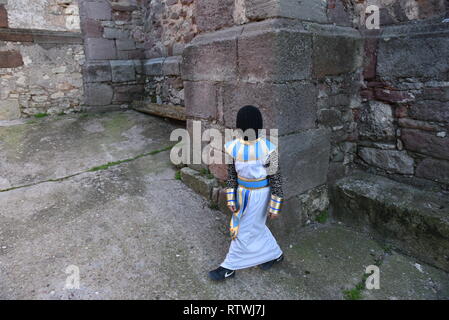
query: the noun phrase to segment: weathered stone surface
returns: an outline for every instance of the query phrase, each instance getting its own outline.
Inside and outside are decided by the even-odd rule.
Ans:
[[[140,84],[132,84],[130,85],[125,85],[115,86],[114,88],[114,92],[113,103],[122,103],[129,102],[138,101],[142,99],[144,94],[144,86]]]
[[[246,0],[246,16],[251,20],[259,20],[269,18],[276,18],[280,17],[291,18],[306,21],[323,22],[327,22],[326,7],[326,1],[307,0],[303,1],[277,0]]]
[[[173,57],[168,57],[164,60],[162,68],[162,71],[163,75],[168,76],[179,76],[181,72],[180,67],[182,59],[182,57],[180,56],[171,56]]]
[[[162,76],[163,74],[162,69],[165,58],[156,58],[154,59],[146,60],[143,65],[144,74],[150,76]]]
[[[318,112],[318,120],[320,124],[331,128],[333,127],[337,127],[343,125],[341,112],[337,109],[320,109]]]
[[[449,160],[449,137],[438,137],[435,133],[431,133],[413,129],[402,129],[401,139],[404,143],[405,149],[427,155],[433,156],[438,158],[443,159]]]
[[[13,1],[9,1],[5,7],[7,8],[9,20],[9,27],[14,28],[52,30],[79,31],[79,18],[78,5],[76,4],[67,5],[65,8],[61,5],[56,4],[56,0],[48,1],[50,0],[15,0]]]
[[[133,50],[118,50],[117,54],[117,58],[123,60],[129,60],[140,59],[144,59],[145,57],[144,51],[141,49],[135,49]]]
[[[111,104],[113,96],[113,90],[111,86],[106,84],[99,84],[100,83],[97,83],[86,86],[86,94],[85,92],[86,98],[86,104],[89,105],[96,106],[107,105]]]
[[[374,92],[374,96],[377,100],[384,101],[388,103],[406,103],[414,100],[414,96],[411,93],[402,91],[392,90],[381,88],[375,88]]]
[[[427,121],[444,122],[449,123],[449,101],[444,102],[440,101],[434,101],[428,100],[430,101],[419,101],[410,105],[407,112],[408,116],[409,116],[415,119]]]
[[[334,0],[334,5],[332,6],[331,7],[328,3],[328,14],[329,22],[334,23],[337,25],[346,26],[352,26],[351,16],[349,10],[350,9],[347,9],[343,3],[343,0]]]
[[[196,0],[196,20],[199,31],[207,31],[216,30],[224,27],[233,25],[234,20],[233,16],[234,10],[234,0]]]
[[[382,177],[365,174],[358,174],[338,181],[332,191],[332,198],[333,214],[336,219],[350,225],[373,233],[377,236],[392,243],[401,250],[437,267],[449,271],[449,203],[448,199],[437,194],[424,191]]]
[[[391,150],[382,150],[374,148],[360,148],[359,155],[365,162],[369,164],[388,171],[403,174],[407,174],[412,175],[414,172],[414,160],[403,151]]]
[[[377,30],[373,30],[376,32],[374,37],[370,38],[364,39],[364,51],[365,57],[363,75],[366,80],[373,79],[376,77],[377,57],[377,50],[379,38],[378,39],[378,34]]]
[[[153,115],[160,117],[173,119],[181,121],[186,121],[186,114],[185,107],[177,105],[161,104],[152,103],[143,101],[133,101],[131,106],[134,110],[148,114]]]
[[[308,190],[301,194],[295,196],[286,200],[283,206],[281,214],[282,219],[280,219],[270,222],[270,230],[275,234],[279,235],[283,242],[288,243],[301,236],[304,231],[304,227],[315,221],[317,216],[328,210],[329,202],[327,190],[327,185],[322,185]]]
[[[432,180],[444,183],[449,184],[449,162],[447,161],[434,159],[430,158],[426,158],[418,164],[416,171],[416,175],[423,178]]]
[[[7,12],[3,4],[0,4],[0,28],[7,28],[8,26],[8,17]]]
[[[112,1],[111,2],[111,6],[113,10],[120,11],[133,11],[137,9],[138,8],[136,0],[114,0]]]
[[[427,131],[433,131],[433,132],[437,131],[441,128],[439,125],[433,124],[430,122],[417,120],[406,118],[398,118],[398,123],[400,127],[416,129]]]
[[[300,130],[315,128],[317,116],[317,89],[314,84],[305,83],[305,84],[295,82],[283,84],[232,82],[233,83],[223,84],[219,94],[222,98],[219,108],[219,115],[223,113],[223,118],[224,124],[228,127],[234,127],[237,113],[241,107],[248,104],[258,106],[262,111],[264,118],[264,126],[267,128],[279,129],[279,134],[284,134],[294,132]]]
[[[130,32],[127,30],[115,28],[107,27],[105,27],[104,30],[103,37],[107,39],[129,39],[130,37]]]
[[[116,52],[115,41],[106,39],[98,38],[89,38],[85,40],[86,54],[86,58],[95,60],[95,59],[99,60],[103,60],[116,59],[117,55]]]
[[[251,24],[245,28],[242,34],[238,39],[238,50],[239,72],[240,79],[252,81],[283,81],[308,79],[311,75],[312,57],[312,35],[299,30],[289,23],[275,20],[271,21]]]
[[[87,14],[87,17],[92,19],[99,20],[111,20],[112,17],[111,12],[111,7],[107,1],[98,1],[94,2],[84,2],[85,10]]]
[[[228,166],[227,164],[212,164],[208,166],[210,171],[214,176],[214,177],[221,181],[226,181],[228,178],[228,174],[227,170]]]
[[[406,37],[384,38],[379,41],[378,58],[378,64],[377,69],[380,76],[385,78],[398,77],[425,77],[435,79],[447,79],[447,75],[449,68],[447,61],[447,49],[449,46],[449,39],[447,36],[439,37],[424,36],[422,37]]]
[[[18,100],[0,100],[0,120],[12,120],[20,118],[20,108]]]
[[[381,102],[375,101],[370,101],[362,110],[360,117],[360,121],[359,132],[360,137],[372,140],[385,140],[383,139],[391,140],[395,135],[395,131],[394,120],[392,110],[390,105]]]
[[[83,66],[84,72],[84,80],[87,82],[105,82],[110,81],[112,80],[111,71],[111,65],[109,61],[100,61],[98,62],[91,62],[87,63]]]
[[[184,80],[199,81],[199,80],[220,81],[232,80],[237,78],[237,38],[242,31],[242,27],[235,27],[225,30],[206,34],[195,38],[185,49],[183,54],[182,75]]]
[[[0,27],[0,39],[1,41],[22,42],[34,42],[34,39],[33,34],[27,31],[23,32],[23,31],[14,30],[6,28],[2,29]]]
[[[83,31],[83,32],[87,38],[101,38],[103,34],[103,28],[100,21],[92,19],[87,18],[81,20],[81,27]]]
[[[83,95],[83,85],[80,62],[84,59],[83,45],[62,45],[46,47],[38,44],[26,43],[8,43],[8,52],[15,53],[17,60],[15,64],[20,67],[11,72],[5,73],[1,76],[0,85],[0,100],[6,99],[19,100],[21,116],[33,115],[37,113],[46,113],[51,114],[79,110]],[[0,58],[0,65],[11,60]]]
[[[132,60],[112,60],[111,62],[110,60],[112,75],[112,81],[115,82],[119,82],[134,81],[136,78],[134,63]]]
[[[200,174],[199,172],[188,167],[181,168],[181,180],[188,186],[196,192],[209,200],[212,195],[212,189],[218,185],[215,179],[210,179]]]
[[[132,50],[136,49],[136,45],[134,40],[130,39],[120,40],[116,40],[116,46],[117,50]]]
[[[313,45],[313,76],[316,78],[321,78],[326,76],[342,74],[355,71],[359,67],[362,65],[363,39],[350,36],[318,34],[314,36]]]
[[[13,68],[22,66],[24,64],[23,61],[21,53],[18,51],[12,50],[10,51],[0,51],[0,68]]]
[[[279,138],[280,161],[280,165],[283,171],[293,173],[291,174],[284,174],[284,194],[287,199],[304,192],[308,190],[326,183],[326,178],[329,164],[330,148],[330,141],[329,132],[324,129],[310,130],[300,133],[284,136]]]
[[[213,82],[209,82],[203,81],[197,82],[185,81],[184,86],[186,94],[185,95],[185,100],[186,114],[190,117],[200,118],[205,119],[212,119],[217,118],[217,86]]]
[[[0,190],[27,185],[78,174],[110,162],[133,158],[148,152],[165,148],[170,145],[169,137],[172,130],[180,127],[157,117],[149,116],[130,110],[118,112],[75,114],[58,117],[47,117],[43,119],[37,119],[31,123],[23,123],[11,126],[0,126],[0,167]],[[169,155],[165,153],[164,158],[169,162]],[[174,174],[170,174],[170,178],[174,178]]]
[[[381,289],[377,290],[364,290],[363,295],[367,300],[408,300],[412,294],[415,298],[412,300],[433,300],[432,296],[432,292],[436,293],[440,300],[449,298],[449,282],[444,280],[440,283],[441,275],[448,275],[444,271],[425,264],[419,263],[412,257],[407,257],[396,252],[392,252],[386,255],[381,264]],[[424,4],[428,1],[422,1]],[[406,279],[413,279],[412,281]]]

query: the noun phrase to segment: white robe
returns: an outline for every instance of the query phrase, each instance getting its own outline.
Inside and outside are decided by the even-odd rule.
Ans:
[[[276,259],[282,255],[282,251],[276,241],[272,234],[266,225],[267,213],[267,207],[271,196],[270,187],[256,189],[250,189],[248,201],[244,212],[240,220],[238,233],[236,239],[232,241],[227,255],[221,266],[231,270],[237,270],[255,266]],[[235,166],[238,176],[247,179],[259,179],[268,176],[261,160],[242,162],[236,161]],[[238,189],[237,194],[241,194]],[[239,185],[239,189],[243,188]]]

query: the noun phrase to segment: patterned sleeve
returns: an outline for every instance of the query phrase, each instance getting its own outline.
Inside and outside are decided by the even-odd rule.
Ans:
[[[279,152],[275,151],[270,154],[267,164],[268,170],[268,176],[271,189],[271,199],[269,207],[269,214],[278,214],[281,212],[282,206],[284,199],[282,176],[281,171],[279,165],[279,158],[278,153]]]
[[[228,164],[227,170],[228,176],[226,183],[227,188],[232,189],[237,189],[238,185],[237,177],[237,173],[235,168],[235,164],[233,162],[232,164]]]
[[[226,193],[227,205],[228,207],[232,206],[236,207],[236,191],[238,187],[237,173],[235,168],[235,164],[233,163],[228,165],[227,169],[228,173],[228,178],[226,182]]]

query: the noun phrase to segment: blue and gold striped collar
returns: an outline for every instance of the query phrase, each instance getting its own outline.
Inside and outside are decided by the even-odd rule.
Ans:
[[[258,139],[253,141],[245,141],[242,139],[236,139],[225,144],[225,152],[231,156],[234,160],[241,161],[253,161],[262,159],[265,160],[270,153],[276,150],[276,146],[264,137]]]

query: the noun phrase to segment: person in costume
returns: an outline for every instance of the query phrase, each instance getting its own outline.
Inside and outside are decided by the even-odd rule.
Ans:
[[[236,270],[257,266],[264,270],[268,270],[275,264],[283,260],[283,253],[266,224],[267,217],[273,219],[279,217],[283,201],[282,179],[278,164],[278,148],[259,132],[263,127],[262,115],[258,108],[251,106],[245,106],[240,109],[237,115],[236,127],[244,132],[244,135],[225,144],[225,152],[234,160],[228,166],[228,176],[226,193],[227,197],[227,206],[233,213],[230,225],[230,232],[232,240],[227,256],[218,268],[209,272],[210,279],[218,281],[234,277]],[[255,134],[245,134],[251,131]]]

